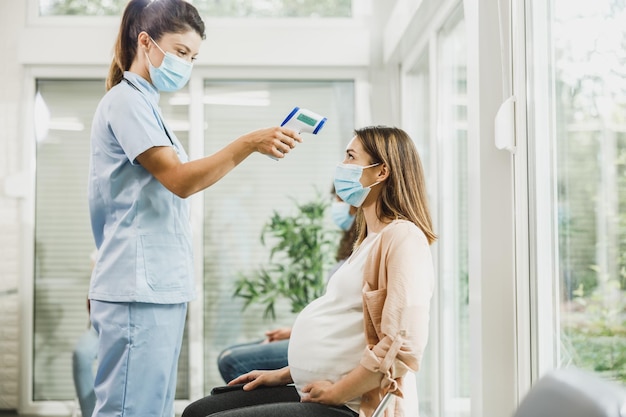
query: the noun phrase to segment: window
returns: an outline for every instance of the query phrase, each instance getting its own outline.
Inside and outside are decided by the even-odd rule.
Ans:
[[[255,17],[271,17],[288,18],[292,17],[305,18],[328,17],[352,17],[352,0],[325,1],[313,0],[282,0],[278,1],[268,0],[248,0],[230,1],[208,0],[191,0],[204,18],[211,17],[238,17],[242,18]],[[39,0],[39,16],[120,16],[129,0]]]
[[[441,416],[469,416],[470,409],[469,346],[468,247],[468,198],[467,105],[467,86],[466,71],[467,67],[465,27],[461,7],[447,20],[437,36],[437,72],[439,76],[437,83],[437,135],[439,166],[437,229],[439,240],[437,248],[438,254],[439,339],[441,407]]]
[[[418,47],[408,52],[402,66],[408,68],[402,75],[402,125],[415,141],[424,166],[434,227],[439,239],[431,248],[437,276],[437,283],[431,304],[430,337],[417,378],[417,385],[421,416],[464,417],[470,416],[469,333],[468,195],[467,57],[466,30],[462,6],[452,4],[432,22],[431,29],[414,42]]]
[[[419,58],[411,71],[406,74],[404,91],[409,91],[404,106],[407,113],[403,119],[404,128],[415,141],[425,172],[431,207],[431,215],[436,219],[435,189],[437,182],[436,166],[431,149],[432,145],[431,113],[430,108],[431,99],[430,88],[431,79],[429,69],[428,53],[424,52]],[[431,311],[429,339],[417,376],[417,385],[420,411],[420,415],[425,417],[437,415],[437,409],[436,366],[438,345],[437,336],[437,323],[438,318],[437,305],[437,296],[434,294],[431,306]]]
[[[580,1],[552,0],[548,7],[533,1],[532,31],[536,34],[530,59],[538,63],[531,72],[532,102],[536,104],[530,113],[534,124],[529,127],[536,142],[549,140],[550,161],[534,156],[538,167],[549,173],[550,190],[538,200],[537,216],[539,221],[552,226],[544,236],[555,241],[552,265],[540,265],[537,275],[539,296],[552,293],[550,305],[555,331],[540,334],[539,359],[554,367],[576,366],[595,371],[608,378],[626,383],[626,258],[624,254],[626,238],[626,140],[623,117],[626,98],[626,77],[622,71],[626,58],[621,41],[626,33],[622,22],[626,15],[626,7],[622,2],[607,0],[591,3]],[[541,231],[537,231],[537,245],[541,244]]]
[[[330,197],[334,167],[343,157],[345,147],[352,137],[354,126],[354,81],[206,81],[197,110],[192,112],[188,88],[176,93],[161,93],[160,105],[164,118],[192,156],[213,153],[240,135],[256,129],[280,124],[296,104],[326,116],[328,120],[317,136],[303,133],[304,143],[298,145],[286,159],[277,161],[256,153],[209,190],[193,198],[192,207],[203,206],[203,215],[193,221],[203,232],[204,239],[196,240],[196,253],[203,253],[204,293],[198,301],[204,310],[204,318],[190,314],[187,327],[200,329],[198,318],[204,322],[204,338],[190,340],[186,330],[179,365],[177,399],[189,399],[192,384],[190,366],[197,354],[204,352],[204,368],[200,373],[202,387],[208,392],[213,386],[223,384],[217,371],[216,356],[222,349],[239,341],[250,341],[263,337],[264,330],[279,325],[290,326],[294,317],[286,303],[279,305],[277,311],[278,321],[273,323],[263,318],[263,308],[252,306],[242,313],[242,300],[233,297],[233,285],[238,273],[249,271],[268,261],[268,251],[259,241],[262,227],[274,210],[287,214],[295,209],[294,200],[300,203],[309,201],[318,194]],[[89,164],[90,126],[95,109],[104,92],[104,80],[74,80],[42,79],[37,81],[35,112],[37,145],[36,164],[35,252],[33,318],[33,370],[30,376],[33,389],[32,401],[71,401],[75,396],[72,380],[71,353],[78,338],[88,327],[88,317],[85,306],[90,276],[90,255],[94,248],[87,205],[87,177]],[[193,344],[199,340],[201,344],[199,352]],[[201,133],[191,138],[194,130]]]
[[[53,400],[70,399],[74,397],[71,375],[71,353],[75,342],[88,325],[86,302],[90,272],[90,254],[94,248],[90,227],[86,193],[89,158],[89,125],[97,102],[103,91],[103,83],[90,81],[71,82],[40,80],[36,102],[37,162],[36,195],[34,335],[33,400]]]
[[[326,0],[322,1],[318,0],[266,0],[262,1],[254,0],[227,1],[213,0],[194,0],[194,4],[203,16],[212,17],[241,17],[245,18],[254,17],[270,17],[289,18],[293,17],[306,18],[333,17],[352,17],[352,0]]]
[[[128,0],[39,0],[39,15],[44,16],[117,16],[121,15],[128,1]]]
[[[246,274],[269,262],[269,252],[259,241],[263,226],[275,211],[286,215],[295,210],[294,202],[307,203],[318,193],[330,196],[335,164],[343,159],[345,147],[354,133],[354,87],[352,81],[314,81],[310,82],[264,81],[255,82],[235,81],[206,81],[204,90],[205,138],[205,153],[213,153],[243,133],[263,127],[279,124],[296,104],[327,117],[328,121],[317,136],[303,133],[304,143],[298,144],[285,160],[276,161],[259,154],[252,156],[204,194],[204,333],[205,393],[209,392],[212,387],[223,383],[216,367],[217,355],[226,347],[238,343],[262,339],[264,331],[276,327],[291,326],[295,316],[289,312],[290,307],[282,303],[277,310],[277,321],[273,322],[263,318],[263,306],[253,305],[242,312],[243,299],[233,297],[234,284],[240,273]]]

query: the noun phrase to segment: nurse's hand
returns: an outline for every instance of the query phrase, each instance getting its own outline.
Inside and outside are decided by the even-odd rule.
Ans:
[[[297,142],[302,142],[301,136],[296,132],[290,129],[282,127],[273,127],[262,129],[251,132],[241,137],[252,145],[255,151],[278,158],[283,158],[291,149],[295,148]]]
[[[293,382],[291,376],[288,366],[281,369],[268,371],[262,370],[255,370],[240,376],[229,382],[228,385],[245,384],[242,390],[249,391],[261,386],[279,386],[286,385]]]

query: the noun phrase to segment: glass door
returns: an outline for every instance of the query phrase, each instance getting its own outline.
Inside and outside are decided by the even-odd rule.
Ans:
[[[531,18],[532,43],[528,48],[530,91],[528,111],[530,139],[536,150],[531,157],[536,171],[548,174],[534,180],[535,190],[547,190],[536,195],[535,223],[549,226],[536,229],[532,243],[540,255],[545,241],[554,241],[548,261],[537,262],[535,281],[538,315],[554,318],[548,326],[535,319],[538,338],[536,362],[541,373],[551,368],[574,366],[596,372],[609,379],[626,383],[626,210],[626,83],[624,40],[626,36],[626,3],[613,0],[586,1],[553,0],[529,2],[527,9]]]

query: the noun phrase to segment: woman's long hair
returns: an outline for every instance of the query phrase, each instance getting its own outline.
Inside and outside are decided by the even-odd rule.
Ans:
[[[356,219],[355,220],[347,231],[343,231],[337,250],[335,258],[337,262],[345,260],[352,254],[357,236],[357,232]]]
[[[423,168],[415,144],[404,130],[397,128],[382,126],[373,126],[355,130],[355,135],[361,142],[365,151],[372,157],[371,163],[380,163],[385,165],[389,171],[389,176],[382,184],[382,190],[379,198],[377,215],[379,219],[404,219],[412,222],[421,229],[431,245],[437,238],[432,228],[432,222],[429,209]],[[357,244],[361,243],[366,235],[365,221],[360,210],[356,220],[359,224]]]
[[[185,0],[131,0],[127,5],[123,14],[117,39],[114,48],[114,55],[106,82],[107,91],[122,80],[124,71],[129,69],[137,53],[137,47],[138,35],[143,31],[147,32],[156,42],[166,33],[182,33],[192,30],[199,34],[201,38],[205,39],[205,26],[196,8]]]

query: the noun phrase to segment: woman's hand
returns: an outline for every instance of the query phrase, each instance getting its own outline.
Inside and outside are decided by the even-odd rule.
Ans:
[[[260,386],[277,386],[286,385],[293,382],[291,376],[288,366],[281,369],[268,371],[262,370],[257,370],[249,372],[236,378],[228,383],[228,385],[245,384],[242,389],[246,391],[252,390]]]
[[[309,395],[303,395],[301,399],[302,402],[312,402],[336,406],[343,405],[345,402],[338,398],[336,390],[334,390],[334,384],[329,381],[316,381],[303,386],[302,392]]]
[[[302,402],[315,402],[330,405],[342,405],[355,398],[359,397],[375,388],[379,387],[383,376],[382,373],[369,371],[359,364],[356,368],[334,383],[327,381],[314,381],[304,386],[302,390],[305,395],[302,396]]]
[[[284,328],[279,328],[267,331],[265,334],[267,338],[265,342],[266,343],[276,342],[277,341],[289,339],[291,334],[291,327],[282,327]]]
[[[262,129],[251,132],[241,137],[252,145],[255,151],[278,158],[282,158],[292,149],[296,146],[296,142],[302,142],[302,139],[298,133],[290,129],[282,127],[272,127],[270,128]]]

